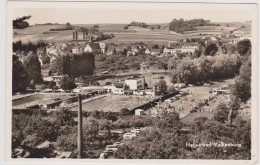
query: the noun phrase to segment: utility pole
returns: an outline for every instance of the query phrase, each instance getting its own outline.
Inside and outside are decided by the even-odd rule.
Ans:
[[[83,152],[82,139],[82,99],[80,93],[78,96],[78,105],[79,103],[78,108],[79,106],[78,113],[78,158],[81,159],[82,157]]]

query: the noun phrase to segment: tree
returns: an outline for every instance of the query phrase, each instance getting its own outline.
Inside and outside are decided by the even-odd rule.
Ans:
[[[242,56],[246,54],[249,50],[251,48],[251,44],[250,40],[246,39],[242,40],[237,43],[237,52]]]
[[[52,89],[52,91],[55,85],[56,87],[56,82],[52,81],[49,82],[47,87],[49,88],[47,89]]]
[[[37,56],[38,55],[32,54],[31,54],[25,59],[24,63],[24,67],[28,76],[29,80],[29,81],[33,81],[34,82],[33,85],[38,84],[43,82],[42,76],[41,73],[41,65]]]
[[[214,115],[214,119],[222,123],[226,123],[224,122],[228,120],[229,108],[226,104],[222,102],[222,103],[219,104],[216,109],[216,113]]]
[[[202,52],[201,50],[195,49],[195,51],[193,55],[194,58],[197,58],[201,56]]]
[[[158,83],[158,88],[157,86],[158,90],[158,93],[161,94],[166,94],[167,92],[167,86],[165,80],[160,80]]]
[[[13,56],[13,61],[12,65],[13,68],[12,73],[13,71],[12,76],[12,92],[20,92],[25,91],[27,86],[29,86],[29,82],[30,82],[26,71],[25,70],[25,69],[22,63],[20,62],[18,57],[17,56]]]
[[[130,113],[129,109],[125,108],[123,108],[120,110],[120,114],[123,116],[126,116],[130,114]]]
[[[18,18],[14,20],[13,21],[13,28],[16,29],[23,29],[29,27],[29,23],[26,21],[24,21],[31,18],[30,14],[29,16],[24,16],[20,18]]]
[[[63,75],[60,81],[60,85],[61,83],[60,87],[65,90],[71,90],[77,87],[76,86],[76,85],[74,81],[74,78],[66,74],[64,75]]]
[[[72,56],[68,55],[64,56],[59,56],[52,65],[55,71],[56,70],[58,74],[67,74],[74,77],[85,76],[92,75],[94,74],[95,66],[95,58],[94,54],[90,53],[85,53],[85,52],[77,56]]]
[[[96,25],[96,24],[92,27],[95,28],[99,28],[99,25]]]
[[[74,126],[75,123],[74,118],[73,112],[71,111],[67,108],[60,108],[54,112],[53,117],[54,122],[60,127],[63,126]]]
[[[72,152],[76,150],[77,148],[77,131],[76,133],[77,128],[76,126],[74,127],[73,128],[74,131],[69,133],[64,133],[57,137],[57,145],[59,150],[64,151],[70,151]]]
[[[204,53],[205,55],[209,55],[213,56],[218,50],[218,48],[216,44],[214,43],[210,43],[206,48]]]
[[[156,44],[155,43],[152,47],[152,49],[159,49],[159,46]]]
[[[71,25],[68,21],[66,24],[66,27],[71,27]]]
[[[231,93],[236,97],[240,99],[241,99],[242,102],[246,102],[251,96],[251,55],[244,64],[243,63],[240,69],[240,72],[238,76],[236,76],[234,85],[232,85],[231,89]]]
[[[239,98],[235,97],[234,96],[231,100],[229,113],[228,118],[229,124],[231,127],[234,118],[235,118],[237,114],[237,110],[239,109],[241,103]]]

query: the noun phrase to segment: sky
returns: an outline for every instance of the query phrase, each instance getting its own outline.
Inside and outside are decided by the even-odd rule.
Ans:
[[[209,20],[213,22],[238,22],[247,21],[251,20],[250,10],[244,6],[238,5],[221,5],[213,4],[209,5],[205,4],[198,4],[194,5],[184,4],[153,4],[125,4],[116,6],[106,5],[102,6],[98,5],[94,6],[86,3],[82,5],[66,6],[62,7],[58,5],[52,5],[51,8],[44,5],[42,7],[36,6],[38,7],[22,8],[18,8],[14,10],[13,19],[27,15],[33,16],[27,21],[31,24],[40,23],[64,23],[69,22],[72,24],[76,24],[121,23],[130,23],[131,21],[135,21],[149,23],[169,23],[172,19],[176,18],[177,19],[182,18],[186,20],[188,19],[201,18]]]

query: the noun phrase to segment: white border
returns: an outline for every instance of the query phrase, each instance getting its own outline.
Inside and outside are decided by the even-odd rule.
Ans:
[[[82,160],[68,160],[46,159],[34,159],[30,159],[30,163],[26,161],[26,164],[35,164],[35,160],[38,162],[45,163],[43,164],[50,163],[59,162],[63,164],[66,163],[85,163],[87,162],[92,164],[95,163],[108,163],[112,164],[127,163],[131,164],[135,163],[150,164],[156,164],[163,163],[167,164],[178,163],[193,163],[208,164],[208,163],[212,164],[212,162],[215,164],[228,164],[232,163],[241,164],[252,164],[256,160],[255,157],[250,161],[231,161],[227,160],[223,161],[201,160],[105,160],[105,161],[84,159]],[[13,27],[5,23],[5,4],[1,0],[1,21],[1,25],[5,25],[5,26],[1,26],[1,55],[3,55],[3,58],[1,58],[1,62],[3,62],[1,70],[1,75],[3,72],[3,78],[6,73],[6,76],[10,77],[11,71],[10,66],[5,70],[4,59],[6,58],[6,62],[9,61],[10,63],[11,56],[4,55],[5,49],[4,42],[5,38],[3,36],[7,34],[6,36],[12,36],[12,30],[6,30],[7,33],[4,33],[5,27],[10,27],[6,29],[9,29]],[[232,0],[220,0],[216,2],[212,0],[204,1],[187,0],[179,1],[173,1],[175,0],[167,1],[161,1],[157,0],[151,1],[142,1],[138,0],[134,2],[190,2],[213,3],[260,3],[255,0],[236,0],[238,1]],[[257,69],[253,69],[253,73],[252,80],[253,84],[252,85],[252,94],[257,100],[257,91],[260,91],[257,87]],[[4,113],[5,108],[3,106],[1,113],[4,115],[0,115],[3,119],[1,120],[2,122],[0,126],[3,131],[6,127],[6,131],[10,130],[10,125],[4,126],[6,119],[10,118],[10,112],[7,111],[5,119],[5,111]],[[6,154],[4,146],[5,142],[5,135],[8,136],[8,134],[3,134],[0,147],[1,149],[0,155],[1,157],[1,163],[5,163],[5,154],[8,155],[8,151]],[[254,19],[255,21],[252,22],[252,35],[253,41],[256,41],[259,34],[257,32],[257,22],[259,21],[259,17]],[[252,140],[256,142],[257,132],[257,126],[256,121],[252,125]],[[257,119],[257,104],[253,104],[253,99],[252,102],[252,107],[255,111],[252,112],[252,121],[253,123],[253,118]],[[4,95],[5,92],[1,92],[3,96],[1,100],[4,103],[0,105],[4,105],[5,101],[3,100],[11,100],[10,94]],[[256,57],[259,53],[257,53],[257,47],[256,42],[255,43],[252,50],[252,54]],[[257,62],[260,62],[255,57],[252,61],[253,68],[257,68]],[[10,79],[6,79],[7,83],[6,84],[6,89],[11,89],[10,86],[11,86]],[[6,43],[12,43],[12,37],[6,37]],[[6,45],[7,51],[12,49],[10,44]],[[15,164],[20,163],[22,159],[15,159]],[[4,81],[1,85],[0,89],[5,89]],[[252,145],[253,149],[257,149],[257,145]],[[9,10],[7,11],[8,15],[13,11]],[[46,0],[41,2],[47,2],[51,0]],[[114,0],[114,2],[119,1],[123,1],[121,0]],[[8,4],[13,3],[11,0]],[[31,1],[33,5],[35,1]],[[103,0],[104,2],[109,0]],[[259,10],[259,5],[257,7]],[[5,164],[10,164],[9,162]],[[83,1],[79,0],[77,1]]]

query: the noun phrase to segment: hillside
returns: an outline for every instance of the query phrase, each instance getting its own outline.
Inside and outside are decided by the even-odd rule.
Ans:
[[[150,29],[154,26],[151,24],[146,28],[139,27],[135,26],[131,26],[126,29],[122,28],[127,24],[99,24],[99,31],[105,33],[112,33],[116,36],[112,39],[106,40],[101,42],[112,43],[119,43],[140,42],[140,41],[152,43],[159,43],[157,42],[165,43],[169,41],[177,40],[183,38],[208,36],[214,34],[223,34],[221,33],[227,34],[236,29],[245,33],[251,33],[251,22],[245,22],[242,23],[238,22],[233,23],[220,23],[219,22],[220,26],[202,26],[196,27],[195,26],[196,30],[190,31],[186,31],[182,34],[176,33],[177,32],[172,32],[168,30],[168,24],[161,24],[161,29]],[[13,40],[16,41],[21,40],[24,42],[32,41],[33,42],[40,40],[45,40],[51,42],[68,41],[72,39],[72,30],[64,31],[50,32],[49,29],[54,28],[60,28],[66,26],[61,24],[59,25],[34,25],[29,27],[25,29],[14,29],[14,35]],[[75,26],[91,27],[94,25],[84,25],[80,24]],[[240,27],[245,26],[242,28]],[[81,36],[78,37],[81,38]]]

